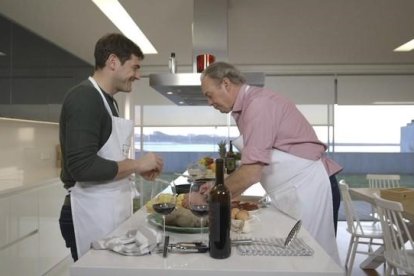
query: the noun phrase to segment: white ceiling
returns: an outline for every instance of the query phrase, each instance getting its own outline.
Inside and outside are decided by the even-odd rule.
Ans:
[[[414,52],[396,53],[391,50],[414,37],[414,0],[408,0],[229,0],[228,19],[228,53],[229,61],[241,66],[318,66],[345,65],[396,66],[407,66],[411,68],[414,64]],[[117,30],[92,2],[88,0],[0,0],[0,13],[93,65],[93,48],[96,41],[103,34]],[[159,53],[155,55],[147,55],[144,61],[144,68],[166,70],[170,52],[176,52],[179,67],[191,69],[192,60],[192,43],[191,26],[193,18],[193,0],[120,0],[121,4],[125,7],[154,45]]]

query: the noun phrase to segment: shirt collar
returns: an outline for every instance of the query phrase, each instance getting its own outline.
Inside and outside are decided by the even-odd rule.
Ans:
[[[240,112],[242,111],[243,103],[249,87],[250,86],[245,84],[241,86],[239,91],[232,109],[232,112]]]

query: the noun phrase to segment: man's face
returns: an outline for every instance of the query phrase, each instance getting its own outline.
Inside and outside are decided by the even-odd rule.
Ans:
[[[131,55],[131,58],[126,61],[122,65],[119,59],[117,59],[117,64],[115,72],[115,77],[114,79],[115,85],[118,91],[122,91],[129,92],[132,90],[132,82],[136,80],[140,79],[140,72],[141,64],[140,66],[141,60],[134,55]]]
[[[217,83],[217,80],[212,79],[207,76],[203,78],[201,84],[201,88],[203,95],[207,97],[208,101],[208,104],[212,106],[216,109],[223,113],[228,113],[232,110],[233,102],[228,89],[229,81],[230,80],[224,79],[221,83]]]

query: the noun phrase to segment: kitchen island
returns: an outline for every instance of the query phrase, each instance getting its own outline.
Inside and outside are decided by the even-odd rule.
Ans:
[[[208,253],[169,253],[167,258],[163,258],[161,254],[155,253],[143,256],[125,256],[106,250],[90,250],[70,267],[70,276],[115,276],[143,275],[147,276],[158,275],[168,275],[172,276],[195,275],[199,276],[210,275],[218,276],[267,275],[344,275],[343,270],[322,249],[302,226],[298,236],[314,251],[313,256],[244,256],[238,253],[237,248],[233,246],[230,258],[222,260],[212,259]],[[252,237],[285,237],[296,221],[281,213],[272,207],[258,209],[254,214],[250,227],[252,231],[245,235]],[[135,213],[109,236],[122,235],[128,231],[143,226],[152,228],[156,227],[149,223],[145,207]],[[168,232],[170,243],[181,241],[193,241],[199,239],[199,234],[179,233]]]

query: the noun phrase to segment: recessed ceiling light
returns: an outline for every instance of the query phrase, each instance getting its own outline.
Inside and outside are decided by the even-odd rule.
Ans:
[[[179,102],[180,106],[181,105],[185,103],[182,101]]]
[[[99,8],[111,21],[124,35],[130,39],[140,47],[144,54],[157,54],[158,52],[127,12],[119,2],[118,0],[92,0]]]
[[[396,52],[405,52],[410,51],[414,49],[414,39],[412,39],[412,40],[402,45],[395,49],[393,50]]]
[[[174,93],[170,91],[169,91],[165,94],[172,95]]]
[[[0,56],[6,56],[6,54],[5,53],[0,51]]]

